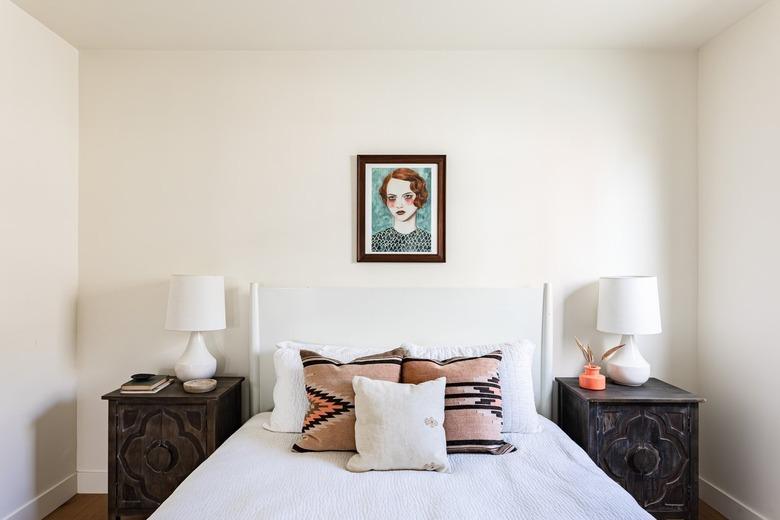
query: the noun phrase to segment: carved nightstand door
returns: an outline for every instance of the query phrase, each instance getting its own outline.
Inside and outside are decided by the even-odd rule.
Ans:
[[[231,434],[239,427],[241,412],[241,378],[218,378],[218,387],[211,392],[203,394],[184,393],[179,382],[155,394],[145,395],[126,395],[116,391],[104,396],[109,402],[109,518],[113,520],[124,515],[149,515],[173,492],[175,488]]]
[[[657,379],[651,379],[641,387],[629,387],[611,384],[603,391],[591,391],[580,388],[576,378],[558,378],[558,420],[562,429],[583,448],[606,473],[628,491],[642,507],[659,519],[698,519],[698,406],[703,399]]]
[[[207,425],[204,405],[141,405],[121,403],[117,404],[117,462],[121,468],[117,473],[116,484],[117,506],[118,510],[139,509],[155,509],[206,457],[207,451],[205,429]]]

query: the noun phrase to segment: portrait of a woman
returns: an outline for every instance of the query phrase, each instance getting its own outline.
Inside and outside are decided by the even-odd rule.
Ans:
[[[446,155],[361,155],[357,155],[357,253],[356,262],[445,262],[445,177]]]
[[[379,194],[387,210],[392,217],[392,226],[377,232],[371,236],[371,251],[375,253],[386,252],[426,253],[431,251],[431,233],[417,226],[418,210],[424,207],[428,200],[429,194],[425,179],[412,169],[402,167],[394,170],[385,177],[379,189]]]

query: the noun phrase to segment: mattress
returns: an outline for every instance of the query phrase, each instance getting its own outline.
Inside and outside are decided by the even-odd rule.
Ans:
[[[404,471],[352,473],[344,469],[351,452],[295,453],[289,451],[298,434],[268,432],[261,427],[271,415],[264,413],[255,416],[246,423],[188,477],[150,518],[154,520],[225,520],[274,518],[287,519],[413,519],[456,519],[493,518],[497,519],[614,520],[652,519],[631,496],[597,467],[586,454],[551,421],[542,418],[543,432],[534,434],[507,434],[507,439],[519,449],[514,453],[497,456],[481,454],[458,454],[450,456],[452,473]]]

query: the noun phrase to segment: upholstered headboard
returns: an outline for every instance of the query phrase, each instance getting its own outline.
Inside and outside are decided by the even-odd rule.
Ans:
[[[264,288],[253,282],[250,287],[251,347],[249,382],[252,414],[271,409],[274,378],[272,357],[277,341],[294,340],[325,344],[338,345],[394,348],[404,341],[425,344],[482,344],[528,338],[537,346],[534,363],[534,385],[537,409],[542,415],[550,416],[552,385],[552,312],[550,287],[501,289],[483,288]]]

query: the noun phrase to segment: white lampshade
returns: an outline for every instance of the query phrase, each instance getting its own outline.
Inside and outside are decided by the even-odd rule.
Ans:
[[[170,282],[166,321],[165,328],[169,330],[184,331],[204,331],[226,329],[224,280],[224,276],[173,275]]]
[[[656,276],[628,276],[624,277],[607,277],[599,279],[599,291],[597,329],[603,332],[628,335],[656,334],[662,332],[660,314],[657,280]]]

